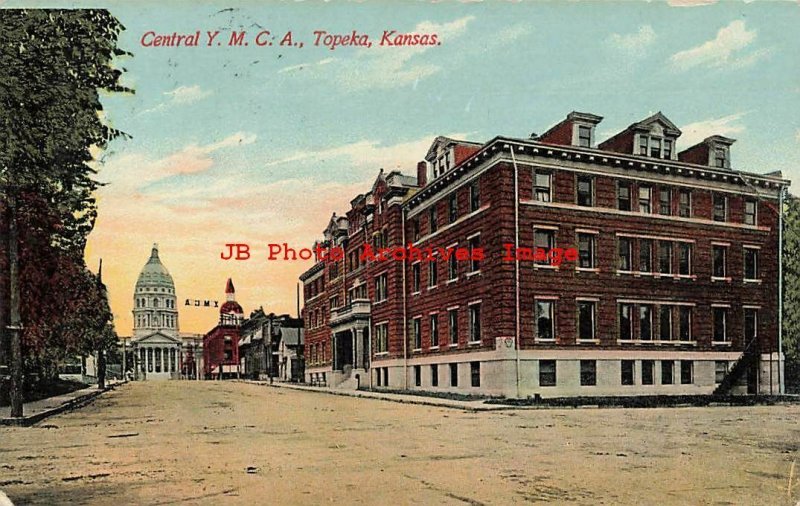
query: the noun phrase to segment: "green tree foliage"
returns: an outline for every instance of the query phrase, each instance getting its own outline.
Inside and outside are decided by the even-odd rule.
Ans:
[[[94,226],[97,210],[93,195],[98,186],[91,163],[93,149],[104,149],[111,140],[124,134],[104,123],[101,92],[131,92],[118,82],[122,71],[112,65],[113,59],[128,54],[117,48],[118,35],[124,27],[108,11],[93,9],[78,10],[3,10],[0,20],[0,192],[0,233],[0,329],[9,319],[8,243],[5,239],[11,219],[15,220],[19,234],[19,286],[24,347],[27,363],[42,372],[66,353],[96,351],[107,344],[111,316],[104,288],[86,268],[83,257],[87,236]],[[12,216],[7,204],[12,196],[17,205]]]
[[[783,326],[784,352],[786,356],[786,377],[787,391],[800,391],[800,199],[790,196],[785,200],[784,215],[784,246],[783,250],[784,286]]]

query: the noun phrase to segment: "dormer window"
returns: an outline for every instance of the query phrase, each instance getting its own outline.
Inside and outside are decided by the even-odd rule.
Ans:
[[[718,168],[727,168],[727,148],[716,148],[715,151],[715,162],[714,166]]]
[[[639,134],[639,154],[643,156],[648,156],[652,158],[656,158],[671,159],[673,150],[673,140],[644,134]]]
[[[592,128],[588,126],[580,125],[578,127],[578,143],[579,147],[591,147],[591,134]]]
[[[656,138],[650,137],[650,157],[657,158],[661,158],[661,149],[662,143],[660,138]]]

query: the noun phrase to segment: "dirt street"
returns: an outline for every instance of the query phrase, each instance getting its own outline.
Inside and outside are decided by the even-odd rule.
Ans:
[[[800,405],[729,408],[518,410],[476,413],[227,382],[132,383],[107,394],[85,408],[46,420],[31,428],[0,427],[0,488],[17,504],[93,504],[447,504],[572,503],[583,504],[793,504],[800,499],[800,486],[788,499],[787,490],[792,462],[800,457]]]

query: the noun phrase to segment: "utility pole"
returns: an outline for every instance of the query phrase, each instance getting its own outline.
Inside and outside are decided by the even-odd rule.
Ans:
[[[272,319],[273,315],[270,313],[268,321],[268,341],[267,341],[265,337],[265,342],[268,342],[267,350],[268,374],[270,386],[273,382],[272,369]]]
[[[8,195],[9,227],[8,242],[10,293],[10,316],[7,328],[10,335],[11,373],[10,398],[11,410],[11,417],[23,417],[23,364],[21,334],[22,328],[20,310],[20,298],[18,252],[18,233],[16,219],[16,197],[11,189]]]

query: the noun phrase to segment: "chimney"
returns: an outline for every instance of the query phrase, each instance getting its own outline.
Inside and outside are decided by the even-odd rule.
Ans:
[[[427,182],[427,177],[428,165],[426,161],[420,161],[417,165],[417,186],[422,187],[426,186]]]

